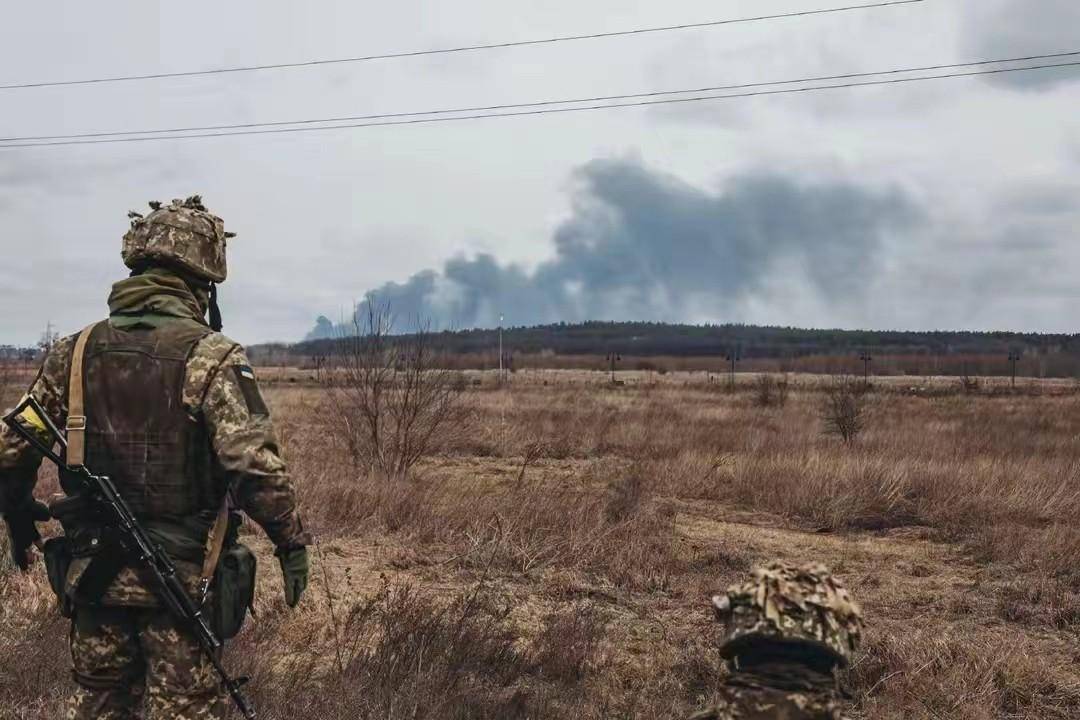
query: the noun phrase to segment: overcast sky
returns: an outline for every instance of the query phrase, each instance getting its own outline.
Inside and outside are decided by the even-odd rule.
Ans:
[[[452,325],[596,318],[916,329],[1003,329],[1075,332],[1080,298],[1080,68],[639,109],[312,133],[0,151],[0,343],[34,343],[49,320],[66,334],[104,315],[109,285],[126,274],[118,255],[128,209],[144,209],[146,201],[199,194],[238,236],[230,246],[230,279],[221,289],[226,332],[243,342],[301,339],[322,314],[336,321],[370,290]],[[929,0],[900,7],[658,34],[461,54],[147,82],[0,91],[0,137],[268,121],[504,103],[764,81],[1080,49],[1080,4],[1074,0]],[[294,61],[675,24],[846,4],[839,0],[677,0],[631,3],[621,0],[318,2],[190,0],[180,5],[131,0],[102,5],[71,1],[13,5],[0,26],[0,84]]]

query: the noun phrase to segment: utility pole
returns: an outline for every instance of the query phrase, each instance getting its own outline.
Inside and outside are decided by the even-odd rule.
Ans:
[[[737,348],[728,354],[725,358],[729,363],[729,390],[735,390],[735,381],[736,365],[740,358],[740,350]]]
[[[613,352],[607,355],[607,359],[609,364],[611,383],[615,385],[616,379],[615,373],[617,363],[621,360],[621,356]]]
[[[865,351],[859,356],[864,365],[864,384],[868,386],[869,384],[870,368],[873,357],[868,352]]]
[[[44,333],[39,343],[40,348],[47,353],[58,338],[58,333],[54,332],[54,327],[50,319],[47,323]]]
[[[499,382],[501,385],[504,381],[503,343],[503,322],[504,318],[503,314],[500,314],[499,321]]]
[[[1021,357],[1019,351],[1011,350],[1008,357],[1011,368],[1011,387],[1015,389],[1017,368],[1017,364]]]

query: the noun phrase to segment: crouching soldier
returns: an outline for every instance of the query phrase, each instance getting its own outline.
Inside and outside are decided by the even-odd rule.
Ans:
[[[204,607],[220,637],[232,637],[239,629],[254,592],[254,556],[236,540],[241,510],[260,525],[275,545],[284,577],[286,602],[294,607],[307,584],[309,538],[301,526],[293,485],[283,462],[269,415],[242,347],[222,335],[215,285],[226,280],[226,234],[221,219],[208,212],[197,196],[165,206],[152,202],[150,214],[130,213],[131,225],[123,240],[122,257],[132,274],[112,287],[109,318],[54,344],[29,392],[56,426],[67,429],[66,464],[109,476],[147,534],[171,556],[192,599]],[[55,497],[49,508],[63,526],[64,535],[45,544],[45,564],[64,613],[72,618],[70,642],[76,688],[66,712],[69,719],[205,720],[224,717],[227,708],[213,667],[194,637],[161,604],[111,530],[79,496],[78,478],[62,470],[59,483],[67,496]],[[0,430],[0,510],[6,522],[14,563],[26,570],[34,545],[42,545],[35,524],[49,517],[32,493],[41,456],[7,427]],[[18,417],[21,427],[42,432],[46,422],[30,408]]]
[[[847,666],[859,645],[862,625],[861,611],[838,579],[819,563],[798,567],[776,562],[755,570],[753,579],[711,599],[717,620],[724,625],[724,640],[720,650],[731,671],[713,707],[693,716],[693,720],[840,720],[844,703],[834,671]]]

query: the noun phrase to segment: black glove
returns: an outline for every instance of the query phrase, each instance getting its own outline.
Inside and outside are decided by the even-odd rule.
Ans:
[[[290,549],[279,549],[276,553],[279,559],[284,580],[285,599],[289,607],[296,607],[308,583],[309,565],[306,547],[302,546]]]
[[[31,498],[16,507],[10,508],[3,514],[8,530],[12,559],[15,565],[23,571],[27,571],[29,567],[29,549],[42,539],[34,523],[45,522],[52,518],[46,505]]]

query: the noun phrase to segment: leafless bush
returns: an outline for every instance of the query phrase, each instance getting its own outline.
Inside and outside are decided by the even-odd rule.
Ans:
[[[789,391],[789,381],[786,375],[776,377],[771,374],[763,373],[758,375],[754,383],[754,395],[755,403],[761,407],[784,406],[787,402]]]
[[[854,440],[865,427],[867,415],[867,389],[864,383],[849,376],[841,376],[834,379],[826,390],[821,409],[821,417],[824,423],[826,433],[840,436],[846,443]]]
[[[979,378],[968,375],[966,372],[960,377],[959,382],[961,392],[965,394],[977,394],[981,388],[981,382]]]
[[[466,508],[444,508],[448,514],[442,519],[449,525],[462,527],[461,534],[472,547],[465,555],[473,565],[492,555],[499,567],[526,574],[549,568],[581,568],[606,577],[619,586],[644,587],[658,585],[656,577],[667,577],[666,568],[673,564],[673,528],[657,514],[637,512],[620,501],[619,497],[583,496],[575,491],[527,484],[522,488],[491,496]],[[616,517],[610,509],[614,503],[626,514]],[[476,521],[478,511],[490,518],[485,522]]]
[[[13,360],[6,358],[0,357],[0,412],[5,411],[15,402],[18,391],[16,387],[16,365]]]
[[[870,637],[862,655],[848,674],[862,717],[898,717],[923,719],[1000,717],[1063,720],[1074,718],[1080,695],[1080,686],[1058,669],[1048,667],[1029,641],[1003,641],[997,638],[972,638],[965,629],[933,634],[901,626],[888,634],[880,633]],[[891,712],[914,697],[918,699],[912,710],[896,716]]]
[[[1051,627],[1068,628],[1076,625],[1080,620],[1080,592],[1074,591],[1065,583],[1045,577],[1034,581],[1029,579],[1017,580],[1003,586],[998,594],[997,601],[998,615],[1006,621],[1032,625],[1043,624]]]
[[[612,495],[605,509],[607,517],[610,522],[620,522],[632,517],[639,511],[642,503],[647,497],[645,481],[639,468],[633,468],[630,473],[611,484]]]
[[[54,597],[40,574],[25,575],[9,568],[6,572],[0,568],[0,653],[17,664],[17,669],[0,672],[0,717],[22,720],[43,720],[60,716],[62,703],[71,688],[57,679],[68,678],[70,659],[66,645],[66,622],[56,609]],[[4,539],[0,544],[4,556],[1,565],[9,559]],[[7,533],[0,529],[0,536]]]
[[[543,677],[565,683],[579,683],[585,678],[588,671],[598,660],[600,644],[604,636],[606,623],[593,605],[584,603],[576,603],[571,607],[550,613],[545,620],[544,628],[534,643],[535,658]]]
[[[289,658],[288,683],[257,682],[253,694],[256,702],[270,720],[299,717],[352,718],[399,720],[419,720],[443,718],[494,719],[545,715],[535,712],[543,693],[531,692],[526,680],[532,669],[531,659],[505,621],[512,606],[479,585],[444,602],[419,592],[414,586],[385,584],[372,596],[344,607],[341,631],[330,654],[322,644],[310,643],[297,648]],[[260,640],[249,635],[240,641],[258,645]],[[260,666],[251,669],[260,680]]]
[[[393,336],[393,319],[387,306],[377,306],[373,301],[367,303],[367,316],[355,319],[355,335],[339,339],[338,350],[327,372],[321,374],[321,383],[332,412],[327,424],[346,446],[356,466],[368,471],[376,471],[390,479],[403,479],[422,457],[447,443],[448,436],[463,431],[459,400],[466,386],[460,373],[441,366],[430,331],[425,326],[408,335]]]

